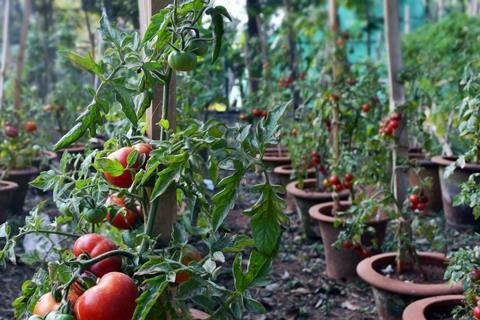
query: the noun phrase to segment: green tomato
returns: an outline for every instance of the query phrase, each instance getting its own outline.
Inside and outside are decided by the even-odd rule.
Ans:
[[[84,213],[85,220],[91,223],[99,223],[103,221],[106,217],[107,211],[105,207],[101,207],[97,208],[93,208],[89,209],[86,211]]]
[[[59,312],[51,312],[46,316],[45,320],[75,320],[75,318],[71,315],[67,314],[63,314]]]
[[[177,71],[190,71],[194,69],[196,65],[197,61],[197,58],[195,54],[191,52],[182,52],[172,51],[168,57],[168,63],[171,68]]]
[[[208,44],[206,40],[196,38],[191,40],[190,41],[187,47],[187,50],[193,53],[198,56],[203,56],[207,54],[208,50]]]

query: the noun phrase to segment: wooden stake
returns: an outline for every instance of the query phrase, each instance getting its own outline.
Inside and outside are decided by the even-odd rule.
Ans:
[[[2,110],[3,104],[4,83],[6,74],[7,63],[9,48],[9,28],[10,22],[9,24],[10,12],[10,0],[5,0],[4,7],[3,30],[2,54],[0,70],[0,111]]]
[[[21,30],[19,51],[17,61],[17,66],[16,77],[14,83],[14,94],[13,92],[14,100],[14,105],[16,111],[21,107],[21,84],[24,65],[27,42],[28,32],[30,23],[29,23],[31,8],[31,0],[25,0],[24,3],[22,25]]]
[[[176,191],[175,187],[171,187],[165,194],[160,197],[157,213],[154,226],[154,231],[156,235],[160,235],[159,242],[159,246],[164,246],[168,245],[170,238],[173,224],[175,223],[177,210]],[[147,111],[147,136],[152,139],[157,140],[161,139],[161,130],[158,124],[162,116],[163,96],[163,86],[157,86],[154,88],[153,99],[151,106]],[[168,5],[171,2],[167,0],[138,0],[140,19],[140,30],[142,34],[146,29],[152,16],[157,12]],[[167,112],[170,128],[175,131],[176,125],[176,88],[175,75],[172,76],[168,93],[169,100]]]

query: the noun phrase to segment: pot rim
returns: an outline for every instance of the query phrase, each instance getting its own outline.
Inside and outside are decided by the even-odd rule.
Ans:
[[[290,176],[294,171],[294,170],[292,167],[291,163],[289,164],[281,165],[274,168],[273,172],[276,174],[282,175],[286,175]],[[313,173],[315,172],[315,168],[308,168],[307,171],[307,173]]]
[[[448,166],[455,162],[458,157],[456,156],[436,156],[432,157],[432,162],[441,166]],[[480,171],[480,164],[468,163],[467,162],[463,168],[458,167],[457,169],[463,170],[468,169],[466,170],[471,170]]]
[[[42,154],[47,156],[48,160],[54,160],[58,157],[57,153],[53,152],[54,151],[45,150],[43,152],[42,150]]]
[[[445,304],[456,305],[460,305],[464,303],[465,297],[462,295],[455,295],[451,295],[435,296],[418,300],[408,305],[403,312],[402,319],[407,320],[413,319],[418,320],[429,320],[425,317],[425,313],[431,308],[435,308],[437,306]]]
[[[389,278],[381,274],[375,269],[373,265],[384,265],[394,263],[394,260],[397,254],[396,252],[387,252],[370,257],[363,260],[357,265],[357,273],[361,279],[376,288],[403,295],[419,297],[432,296],[461,293],[464,291],[459,283],[452,286],[447,282],[435,284],[415,283],[409,283],[394,279]],[[437,262],[444,263],[447,261],[445,256],[443,254],[434,252],[419,252],[418,255],[420,259],[429,260],[436,260]]]
[[[321,210],[328,207],[333,207],[334,203],[332,202],[324,202],[326,203],[319,204],[312,206],[309,210],[309,216],[313,219],[318,220],[321,222],[333,224],[339,220],[344,220],[340,217],[335,217],[321,213]],[[385,223],[391,220],[383,213],[379,219],[370,220],[367,224]],[[353,202],[349,201],[340,201],[340,205],[347,206],[351,206]]]
[[[31,166],[30,166],[23,169],[15,169],[9,170],[7,176],[13,176],[11,175],[18,176],[22,176],[35,175],[39,173],[39,169],[35,167]],[[0,169],[0,173],[6,172],[4,171],[6,170]]]
[[[286,155],[280,155],[280,156],[268,153],[267,153],[265,154],[264,155],[262,161],[281,162],[286,162],[290,163],[291,161],[291,159],[287,152]]]
[[[312,200],[319,199],[327,199],[331,200],[332,198],[333,192],[306,191],[297,187],[299,182],[300,181],[296,180],[289,183],[286,188],[287,192],[291,194],[296,197],[304,199]],[[314,185],[317,179],[311,178],[309,179],[303,179],[305,185]],[[349,198],[349,191],[345,190],[339,193],[339,197]]]
[[[0,192],[8,192],[13,191],[17,189],[18,189],[19,185],[17,183],[10,181],[4,180],[0,180]]]

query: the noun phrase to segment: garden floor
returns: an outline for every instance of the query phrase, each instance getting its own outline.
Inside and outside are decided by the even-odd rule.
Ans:
[[[361,282],[345,283],[329,279],[325,274],[325,263],[322,242],[313,242],[305,238],[299,219],[296,214],[290,214],[290,222],[284,232],[278,258],[274,263],[271,283],[265,287],[254,291],[254,296],[261,301],[268,311],[265,315],[250,315],[244,319],[251,320],[281,319],[290,320],[304,319],[319,320],[341,319],[364,320],[376,320],[375,306],[370,288]],[[2,276],[0,280],[0,320],[10,320],[14,318],[11,303],[20,293],[22,282],[32,276],[34,269],[20,262],[16,266],[8,265],[6,270],[2,270]],[[241,214],[242,210],[251,205],[254,200],[254,195],[242,192],[238,200],[237,206],[227,220],[228,227],[234,232],[248,233],[249,227],[249,219]],[[447,230],[448,237],[443,240],[453,249],[478,243],[478,239],[473,232],[459,232],[452,230]],[[30,208],[41,200],[50,199],[48,195],[39,196],[29,193],[26,208]],[[250,185],[259,181],[258,177],[252,174],[244,181],[244,185]],[[55,211],[51,206],[47,206],[49,214],[53,215]],[[386,247],[392,246],[391,239],[386,239]],[[420,240],[419,245],[426,245]]]

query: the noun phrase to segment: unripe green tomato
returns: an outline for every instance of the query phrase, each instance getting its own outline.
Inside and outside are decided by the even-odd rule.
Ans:
[[[102,206],[103,207],[93,208],[86,210],[84,214],[85,220],[91,223],[99,223],[103,221],[105,219],[107,212],[106,208]]]
[[[45,320],[75,320],[75,319],[72,315],[59,313],[60,312],[51,312],[46,316]]]
[[[168,63],[171,68],[177,71],[190,71],[194,69],[197,63],[197,58],[195,54],[191,52],[182,52],[172,51],[168,57]]]
[[[203,39],[199,39],[196,38],[189,41],[191,42],[188,45],[187,50],[193,53],[198,56],[203,56],[207,54],[208,50],[208,45],[207,41]]]

